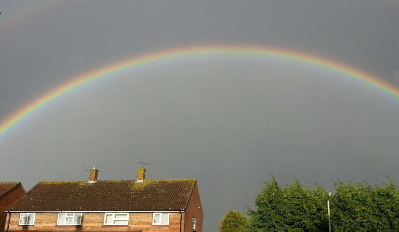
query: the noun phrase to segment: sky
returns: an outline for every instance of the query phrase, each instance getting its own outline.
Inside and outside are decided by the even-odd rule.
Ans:
[[[100,169],[100,179],[135,179],[139,161],[153,163],[148,167],[148,178],[198,178],[205,216],[205,231],[217,231],[218,223],[229,208],[244,212],[253,207],[254,199],[273,174],[284,186],[298,179],[310,186],[317,183],[331,189],[336,180],[382,183],[390,177],[398,183],[399,149],[399,98],[342,74],[303,63],[246,54],[215,54],[192,56],[164,60],[97,80],[80,87],[45,105],[0,137],[0,181],[21,181],[27,189],[42,180],[83,180],[87,178],[87,170],[94,165]],[[186,1],[101,1],[0,1],[0,122],[39,97],[80,75],[126,59],[157,52],[193,46],[216,45],[253,45],[291,50],[339,62],[399,86],[399,3],[394,0],[332,0]]]

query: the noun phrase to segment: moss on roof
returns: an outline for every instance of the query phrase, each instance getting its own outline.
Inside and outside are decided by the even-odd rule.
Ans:
[[[136,180],[100,180],[95,183],[88,183],[88,181],[44,181],[40,182],[27,193],[26,197],[22,199],[9,210],[14,211],[33,210],[42,211],[74,210],[93,211],[128,211],[141,210],[145,211],[158,210],[179,210],[184,209],[189,199],[197,179],[163,179],[157,180],[153,179],[149,179],[139,184]]]

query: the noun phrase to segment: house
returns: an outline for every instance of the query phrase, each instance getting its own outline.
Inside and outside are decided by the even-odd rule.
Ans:
[[[146,171],[143,167],[138,169],[137,180],[98,180],[98,169],[92,168],[88,181],[68,181],[56,182],[46,181],[40,182],[29,191],[8,210],[8,220],[5,226],[5,231],[9,232],[16,231],[124,231],[147,232],[202,232],[203,215],[198,187],[196,179],[175,179],[155,180],[145,179]]]
[[[6,216],[5,210],[13,204],[18,198],[22,197],[25,193],[25,191],[21,183],[17,182],[0,182],[0,232],[2,232],[5,224]]]

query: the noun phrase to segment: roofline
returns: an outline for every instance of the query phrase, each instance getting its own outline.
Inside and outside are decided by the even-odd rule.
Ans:
[[[5,194],[0,195],[0,197],[2,197],[6,195],[15,189],[19,186],[21,186],[24,191],[25,191],[21,183],[22,182],[9,182],[9,184],[15,184],[14,186],[4,193]],[[3,183],[8,183],[6,182],[0,182]]]
[[[110,211],[87,211],[83,210],[77,211],[69,211],[65,210],[55,211],[36,211],[32,210],[18,211],[10,210],[4,212],[13,213],[23,213],[27,212],[38,213],[61,213],[65,212],[82,213],[112,213],[116,212],[135,213],[150,213],[154,212],[175,213],[182,213],[186,211],[183,209],[181,210],[164,210],[158,211],[154,210],[140,211],[124,211],[126,210],[120,211],[116,210]]]
[[[37,183],[38,184],[43,184],[47,183],[54,184],[76,183],[84,183],[89,181],[87,180],[66,180],[62,181],[52,180],[42,180]],[[157,181],[192,181],[196,182],[197,180],[197,178],[185,178],[179,179],[175,178],[177,179],[146,179],[144,180]],[[115,179],[99,179],[98,182],[135,182],[138,180],[136,179],[121,179],[123,180]]]

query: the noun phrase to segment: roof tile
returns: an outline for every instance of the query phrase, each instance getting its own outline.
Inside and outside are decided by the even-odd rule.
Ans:
[[[91,184],[86,181],[52,182],[40,182],[34,187],[22,198],[13,205],[10,211],[156,211],[181,210],[185,208],[196,183],[196,179],[178,179],[176,180],[146,180],[142,183],[138,183],[134,180],[100,181]]]
[[[0,182],[0,197],[1,197],[7,193],[15,187],[21,183],[18,182]]]

